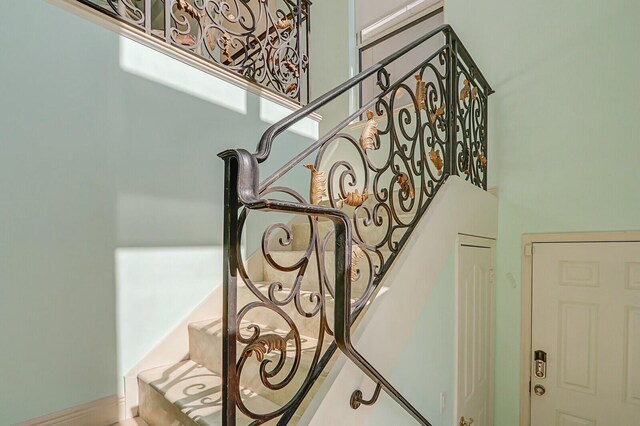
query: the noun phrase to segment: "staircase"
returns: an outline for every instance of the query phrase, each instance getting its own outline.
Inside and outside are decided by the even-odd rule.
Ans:
[[[374,404],[383,390],[421,425],[431,424],[354,346],[350,335],[374,298],[383,296],[380,285],[448,177],[457,175],[473,185],[487,189],[487,98],[493,91],[452,28],[445,24],[272,126],[263,136],[254,154],[238,149],[219,154],[225,161],[225,269],[223,316],[189,325],[189,359],[141,373],[138,378],[140,394],[139,414],[149,425],[219,425],[298,424],[331,370],[339,350],[377,385],[373,395],[365,395],[355,388],[349,401],[352,408]],[[267,160],[277,137],[289,127],[373,78],[380,90],[373,99],[363,101],[361,107],[321,138],[304,149],[274,173],[265,177],[260,176],[260,164]],[[249,216],[263,218],[261,247],[248,259],[243,256],[240,244]],[[407,58],[426,42],[441,39],[441,47],[425,57],[420,57],[406,75],[392,76],[388,69],[398,60]],[[355,155],[336,159],[328,153],[354,151]],[[304,179],[298,174],[306,167]],[[360,120],[362,126],[351,125]]]
[[[189,324],[189,349],[190,359],[144,372],[139,375],[139,416],[151,425],[222,425],[222,361],[220,355],[222,351],[222,318],[214,318]],[[261,383],[259,371],[247,372],[247,380],[241,387],[243,402],[257,412],[273,411],[293,397],[291,392],[297,390],[300,384],[294,384],[285,392],[265,392]],[[302,340],[299,380],[307,376],[313,365],[313,356],[318,346],[317,318],[296,322]],[[291,264],[303,257],[304,252],[301,241],[309,241],[310,229],[303,221],[295,220],[290,225],[293,232],[293,244],[286,250],[273,251],[274,259],[283,264]],[[286,283],[281,291],[275,294],[280,298],[293,291],[293,283],[287,273],[274,271],[265,259],[261,259],[263,269],[256,274],[255,286],[266,295],[270,282]],[[241,321],[240,334],[251,335],[250,324],[256,324],[264,332],[285,338],[287,332],[272,315],[258,313],[252,321]],[[317,274],[310,271],[308,280],[304,281],[300,289],[301,299],[306,302],[318,287]],[[254,301],[254,295],[243,281],[238,286],[238,306],[244,306]],[[324,238],[332,232],[333,226],[329,220],[318,221],[319,234]],[[288,357],[284,369],[290,368],[293,362],[294,342],[289,342],[287,348]],[[324,305],[331,321],[334,309],[334,299],[327,295]],[[353,287],[352,296],[355,300],[363,296],[364,285]],[[298,424],[306,404],[302,404],[296,415],[292,419],[291,424]],[[266,353],[264,358],[276,363],[277,357],[274,352]],[[330,369],[326,368],[317,380],[319,386],[326,377]],[[330,249],[327,253],[327,265],[333,265],[332,253]],[[324,352],[334,339],[327,339],[321,345]],[[291,316],[295,315],[295,308],[288,304],[285,308]],[[371,234],[379,232],[379,228],[370,228]],[[238,421],[239,425],[251,423]],[[306,398],[307,404],[312,398]]]

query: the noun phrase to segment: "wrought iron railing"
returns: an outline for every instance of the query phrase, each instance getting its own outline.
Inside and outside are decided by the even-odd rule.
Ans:
[[[75,0],[170,45],[183,49],[185,53],[195,55],[216,66],[240,75],[251,81],[301,104],[309,101],[309,65],[308,48],[310,25],[310,0]]]
[[[383,279],[448,175],[459,175],[476,186],[487,189],[487,98],[493,91],[451,27],[443,26],[423,37],[277,123],[264,134],[254,155],[241,148],[220,153],[226,164],[225,181],[223,367],[223,402],[226,425],[234,425],[239,415],[258,425],[270,421],[288,424],[338,348],[378,385],[372,398],[366,400],[358,389],[352,394],[351,407],[374,403],[382,389],[422,424],[430,425],[426,418],[353,347],[350,337],[352,324],[378,290]],[[269,158],[274,139],[291,125],[373,78],[380,91],[326,135],[309,146],[273,174],[259,181],[260,164]],[[260,253],[271,278],[258,284],[239,248],[248,218],[253,213],[278,212],[277,222],[264,227]],[[264,391],[282,394],[277,410],[261,411],[243,400],[243,388],[250,375],[255,375]],[[307,166],[310,176],[303,191],[292,188],[300,179],[287,179],[286,174],[302,170],[303,159],[313,158]],[[334,143],[356,152],[355,161],[328,158]],[[411,56],[417,59],[404,75],[392,76],[389,70],[398,60]],[[282,221],[283,214],[302,222],[309,230],[303,241],[295,241],[292,222]],[[279,319],[278,327],[263,327],[255,318],[258,311]],[[423,57],[420,47],[440,39],[439,48]],[[302,329],[315,329],[313,345],[305,343]],[[286,263],[275,249],[284,250],[297,247]],[[352,122],[366,115],[366,121],[355,131]],[[239,288],[251,295],[238,304]]]

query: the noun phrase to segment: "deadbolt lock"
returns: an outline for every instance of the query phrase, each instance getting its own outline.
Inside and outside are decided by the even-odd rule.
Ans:
[[[460,421],[459,426],[471,426],[474,422],[475,421],[471,418],[470,418],[467,420],[465,420],[465,417],[461,417]]]
[[[534,367],[535,369],[534,373],[537,378],[542,379],[546,378],[547,370],[547,355],[545,351],[539,350],[534,351]]]

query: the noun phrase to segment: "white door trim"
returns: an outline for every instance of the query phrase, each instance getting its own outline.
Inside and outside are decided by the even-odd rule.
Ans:
[[[533,278],[533,250],[536,244],[553,243],[575,243],[598,242],[640,242],[640,230],[624,232],[598,232],[576,233],[534,234],[524,234],[522,238],[522,280],[521,303],[521,352],[520,385],[520,426],[530,426],[531,409],[530,404],[530,387],[531,357],[532,300]]]

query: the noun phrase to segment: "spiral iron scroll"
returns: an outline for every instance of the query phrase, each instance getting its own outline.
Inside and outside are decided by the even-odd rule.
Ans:
[[[296,101],[302,102],[309,67],[308,42],[310,3],[306,0],[157,0],[148,2],[144,0],[79,0],[137,28],[182,49]]]

